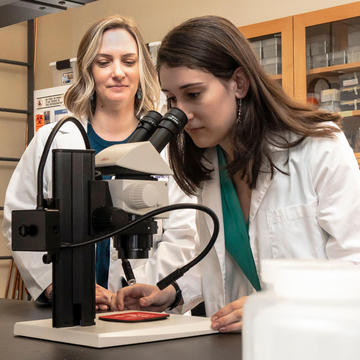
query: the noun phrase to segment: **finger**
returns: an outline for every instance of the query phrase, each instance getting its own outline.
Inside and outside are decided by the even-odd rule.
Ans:
[[[100,304],[99,307],[100,310],[105,311],[103,310],[108,310],[109,309],[108,305],[102,304]]]
[[[113,309],[119,310],[123,310],[125,305],[125,299],[138,299],[150,293],[154,287],[154,286],[147,285],[141,284],[137,284],[130,286],[120,289],[117,294],[113,298],[113,299],[111,307]]]
[[[123,292],[124,293],[126,297],[130,297],[139,298],[147,295],[150,294],[151,291],[148,286],[141,284],[134,284],[136,285],[128,286],[126,287],[121,289],[119,292]]]
[[[111,299],[109,299],[106,295],[102,294],[103,295],[97,295],[95,300],[96,300],[97,305],[98,304],[105,304],[109,305],[111,301]]]
[[[216,313],[211,317],[211,320],[214,321],[218,318],[225,316],[238,309],[242,309],[248,297],[249,296],[244,296],[230,303],[222,308]]]
[[[129,301],[134,297],[138,296],[138,289],[131,289],[128,287],[119,290],[115,296],[115,294],[111,297],[110,304],[110,308],[113,310],[119,310],[121,311],[125,309],[126,301]],[[133,286],[131,287],[131,288],[135,287]]]
[[[126,305],[125,306],[124,310],[145,310],[145,309],[141,307],[137,302],[136,304]]]
[[[167,301],[169,296],[170,295],[162,291],[156,291],[147,296],[141,297],[139,300],[140,305],[146,307],[153,306],[160,306],[164,305]]]
[[[151,306],[143,306],[141,302],[137,301],[126,301],[125,299],[124,305],[124,309],[131,310],[136,310],[153,311],[157,312],[162,311],[164,310],[164,306],[159,305]]]
[[[232,308],[232,303],[230,303],[222,308],[211,317],[212,322],[213,321],[216,321],[216,319],[220,318],[229,314],[233,311],[234,311],[233,306]]]
[[[127,307],[131,306],[136,305],[140,306],[139,301],[138,299],[125,299],[124,302],[124,306]]]
[[[222,333],[236,332],[240,333],[242,330],[242,325],[243,325],[242,321],[238,321],[240,322],[235,322],[226,326],[223,327],[218,330]]]
[[[242,321],[242,313],[243,313],[242,309],[238,309],[234,311],[233,311],[229,314],[216,319],[215,321],[212,321],[212,328],[215,330],[219,330],[222,328],[224,328],[233,323],[240,322]]]
[[[124,310],[124,293],[120,291],[115,295],[117,296],[112,297],[110,306],[111,310],[120,310],[120,311]]]

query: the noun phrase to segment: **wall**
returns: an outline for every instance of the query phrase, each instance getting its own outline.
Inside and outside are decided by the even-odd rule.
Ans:
[[[353,2],[352,0],[316,0],[291,1],[285,0],[256,0],[252,1],[244,0],[184,0],[180,1],[162,0],[134,0],[130,1],[108,0],[99,0],[83,7],[69,10],[66,12],[45,16],[39,19],[38,52],[38,71],[36,75],[35,88],[39,89],[52,86],[52,78],[51,71],[48,65],[50,62],[76,56],[76,51],[79,41],[89,25],[102,17],[117,13],[133,17],[138,24],[146,42],[161,40],[168,30],[182,21],[190,17],[210,14],[223,16],[229,19],[239,26],[292,15]]]
[[[78,44],[84,32],[95,21],[105,16],[117,13],[133,17],[139,25],[146,42],[160,40],[168,30],[182,21],[190,17],[210,14],[225,16],[239,26],[255,23],[353,2],[352,0],[306,0],[300,1],[278,0],[255,0],[251,1],[239,0],[184,0],[180,1],[162,0],[134,0],[130,1],[108,0],[99,0],[82,7],[73,9],[60,13],[39,18],[38,31],[38,43],[35,79],[35,88],[40,89],[52,86],[52,75],[49,63],[58,60],[75,57]],[[16,68],[0,64],[0,107],[9,107],[26,108],[26,70],[22,68]],[[0,156],[19,157],[23,151],[25,142],[26,121],[25,116],[0,113]],[[26,61],[26,24],[23,23],[0,29],[0,40],[1,58],[8,58],[22,61]],[[13,164],[0,162],[0,205],[2,205],[6,186],[13,170]],[[3,297],[7,275],[7,263],[0,261],[0,297]],[[4,239],[0,236],[0,255],[8,254]]]

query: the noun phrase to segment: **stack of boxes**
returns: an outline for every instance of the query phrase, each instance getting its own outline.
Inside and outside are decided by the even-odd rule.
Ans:
[[[311,33],[307,34],[307,47],[306,51],[307,57],[307,69],[310,69],[351,63],[360,62],[360,26],[357,24],[347,24],[347,27],[342,34],[339,29],[344,29],[343,27],[339,27],[334,24],[325,24],[314,27],[310,29]]]
[[[360,62],[360,27],[358,26],[350,26],[348,30],[348,61],[349,63]]]
[[[354,72],[345,74],[339,76],[340,88],[340,111],[347,111],[360,110],[360,72]]]
[[[354,72],[350,73],[343,74],[339,76],[339,90],[334,88],[330,89],[322,90],[320,95],[321,101],[320,108],[326,110],[334,112],[360,110],[360,72]]]
[[[346,50],[331,51],[331,41],[330,34],[323,34],[311,37],[310,36],[307,46],[307,69],[317,68],[338,65],[347,63],[347,55]]]
[[[323,67],[329,66],[330,52],[330,34],[324,33],[309,37],[309,41],[307,43],[307,47],[306,51],[307,57],[307,69]]]
[[[340,110],[340,91],[337,89],[325,89],[327,90],[322,90],[320,94],[320,109],[326,110],[332,112],[339,112]]]
[[[276,35],[272,37],[267,39],[261,40],[256,40],[251,42],[253,49],[257,56],[266,73],[270,75],[276,75],[281,74],[282,70],[281,61],[281,37]]]

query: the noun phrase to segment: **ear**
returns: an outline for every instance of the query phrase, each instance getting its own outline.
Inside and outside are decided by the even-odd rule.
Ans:
[[[245,97],[248,91],[249,87],[249,81],[242,68],[238,67],[234,72],[232,76],[232,78],[234,85],[235,94],[236,98],[241,99]]]

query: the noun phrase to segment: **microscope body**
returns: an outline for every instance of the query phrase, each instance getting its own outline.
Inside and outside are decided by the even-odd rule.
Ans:
[[[104,174],[112,173],[117,178],[110,180],[95,180],[95,150],[73,150],[59,149],[53,150],[53,198],[43,210],[25,210],[13,211],[12,215],[13,251],[48,251],[44,256],[44,262],[52,263],[53,275],[53,293],[52,297],[53,315],[53,327],[82,326],[93,325],[95,316],[95,244],[78,247],[67,246],[85,242],[107,234],[133,221],[139,216],[168,203],[167,181],[159,181],[150,174],[131,169],[136,164],[142,164],[143,160],[134,161],[133,155],[128,154],[134,151],[139,156],[145,158],[145,169],[151,161],[153,172],[157,175],[168,175],[172,172],[166,163],[149,142],[125,144],[127,149],[121,156],[123,144],[114,153],[118,161],[98,161],[100,171]],[[157,231],[157,222],[151,218],[114,237],[114,244],[121,259],[147,258],[152,245],[152,237]],[[108,153],[115,150],[109,148],[108,152],[100,153],[96,156],[108,158]]]
[[[52,168],[53,188],[53,198],[45,200],[39,194],[42,188],[39,182],[43,175],[40,171],[58,129],[67,121],[73,121],[83,133],[82,126],[76,118],[64,118],[55,126],[47,141],[39,166],[38,183],[38,204],[36,210],[13,210],[12,215],[12,251],[47,251],[43,259],[45,263],[52,263],[53,273],[53,293],[52,297],[53,315],[53,327],[83,326],[94,325],[95,315],[95,242],[124,227],[140,216],[168,203],[166,183],[157,180],[154,175],[171,175],[172,171],[159,154],[168,142],[182,130],[187,121],[187,117],[181,110],[174,108],[164,115],[151,111],[140,120],[138,127],[127,144],[114,145],[95,155],[94,149],[76,150],[59,149],[53,150]],[[148,252],[152,245],[152,235],[158,231],[155,219],[150,218],[115,236],[114,243],[120,258],[148,258]],[[96,168],[103,175],[115,175],[115,180],[101,180],[95,179]],[[85,142],[89,148],[87,136],[83,134]]]

